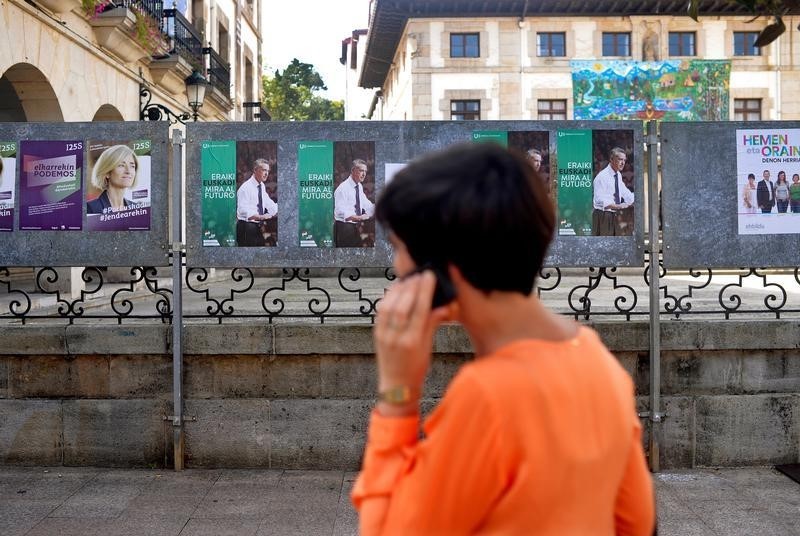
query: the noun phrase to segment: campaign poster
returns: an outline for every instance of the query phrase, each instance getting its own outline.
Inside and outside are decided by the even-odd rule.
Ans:
[[[555,190],[550,174],[550,156],[549,131],[473,131],[472,140],[479,143],[486,142],[493,142],[507,148],[515,149],[523,155],[542,181],[549,196],[553,199],[555,198]]]
[[[202,245],[208,247],[232,247],[236,245],[236,141],[202,141],[201,146],[201,168],[200,172],[202,193],[201,198],[201,225]]]
[[[277,141],[237,141],[236,146],[236,246],[241,247],[273,247],[277,245],[278,236]]]
[[[472,136],[472,141],[480,143],[483,142],[494,142],[504,147],[508,147],[508,132],[504,131],[473,131]]]
[[[73,231],[82,229],[83,207],[83,183],[82,179],[83,165],[84,141],[22,141],[20,149],[22,164],[20,180],[20,206],[19,225],[21,230],[59,230]]]
[[[334,246],[338,248],[345,247],[370,248],[375,246],[375,203],[376,199],[375,160],[374,141],[338,141],[333,143],[334,173],[334,210],[332,215],[334,222]]]
[[[556,177],[558,217],[558,234],[564,236],[629,236],[633,234],[634,224],[634,177],[633,130],[577,129],[573,130],[559,130],[557,134],[557,168]]]
[[[298,144],[299,215],[299,238],[301,247],[323,247],[354,248],[375,247],[375,234],[374,206],[376,196],[374,142],[368,141],[333,142],[329,141],[308,141]]]
[[[86,229],[90,231],[145,231],[150,229],[151,221],[151,140],[115,141],[97,141],[89,140],[87,158],[86,213]]]
[[[333,198],[333,141],[301,141],[298,146],[298,160],[299,202],[298,206],[299,218],[299,243],[301,247],[333,247],[333,222],[331,217],[334,205]]]
[[[738,234],[743,235],[780,234],[800,234],[800,129],[743,129],[736,131],[737,157],[737,190]]]
[[[0,232],[7,232],[13,230],[14,211],[15,201],[16,160],[17,146],[16,142],[4,142],[0,141]]]
[[[557,134],[557,144],[558,166],[557,172],[558,198],[558,234],[569,236],[584,236],[592,234],[592,162],[593,158],[592,145],[592,131],[588,129],[559,130]]]

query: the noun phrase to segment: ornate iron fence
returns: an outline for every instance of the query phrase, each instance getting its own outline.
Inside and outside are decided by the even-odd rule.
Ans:
[[[184,319],[192,322],[259,320],[273,323],[278,321],[347,322],[373,323],[378,302],[395,277],[392,268],[368,269],[360,268],[322,269],[303,268],[259,269],[236,267],[232,268],[189,268],[185,273],[182,308]],[[170,270],[147,267],[131,267],[126,281],[112,280],[103,267],[82,268],[80,278],[83,289],[73,296],[58,288],[64,277],[56,268],[42,267],[23,277],[7,268],[0,268],[0,323],[104,321],[111,322],[171,322],[173,314],[172,278]],[[659,311],[662,319],[677,319],[698,316],[724,319],[754,317],[778,319],[800,317],[800,267],[783,270],[752,268],[722,270],[700,269],[668,271],[661,267]],[[590,267],[578,268],[545,267],[540,272],[536,290],[541,299],[552,309],[579,320],[605,320],[628,321],[650,315],[648,269],[641,268]]]

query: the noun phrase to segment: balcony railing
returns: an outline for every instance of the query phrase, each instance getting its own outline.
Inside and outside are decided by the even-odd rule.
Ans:
[[[177,53],[199,71],[203,71],[203,54],[202,37],[196,28],[176,9],[172,8],[163,10],[165,18],[169,19],[167,23],[168,32],[172,40],[172,48],[171,53]]]
[[[227,97],[230,98],[230,64],[226,63],[220,55],[211,47],[202,48],[203,55],[207,56],[207,69],[206,73],[209,83]]]

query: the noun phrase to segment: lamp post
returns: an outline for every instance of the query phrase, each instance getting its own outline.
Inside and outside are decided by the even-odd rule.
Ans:
[[[198,71],[195,71],[185,80],[188,104],[193,113],[185,112],[177,114],[165,105],[157,103],[151,103],[152,97],[152,92],[144,83],[140,83],[140,120],[145,121],[152,121],[169,120],[171,124],[179,123],[184,124],[191,118],[196,122],[198,118],[198,110],[202,107],[208,82]]]

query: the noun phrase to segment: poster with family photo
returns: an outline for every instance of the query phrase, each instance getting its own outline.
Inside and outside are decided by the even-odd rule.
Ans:
[[[145,231],[150,229],[151,221],[151,140],[113,141],[91,141],[87,141],[88,151],[86,197],[86,229],[90,231]]]
[[[737,163],[737,193],[738,235],[800,234],[800,129],[741,129],[736,131]]]

